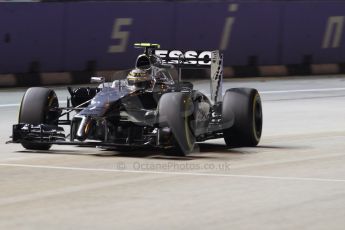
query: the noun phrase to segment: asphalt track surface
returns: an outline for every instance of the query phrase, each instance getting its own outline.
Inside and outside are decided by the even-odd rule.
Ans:
[[[224,88],[247,86],[257,88],[262,95],[264,114],[264,133],[259,147],[226,149],[223,139],[219,139],[198,145],[194,153],[184,158],[167,157],[158,151],[136,151],[124,153],[91,148],[80,148],[68,146],[54,146],[50,152],[34,152],[26,151],[19,145],[5,143],[11,133],[11,124],[16,122],[19,102],[25,89],[0,90],[0,114],[1,118],[0,149],[0,229],[266,229],[344,229],[345,221],[345,78],[341,76],[311,76],[303,78],[289,78],[275,79],[263,78],[225,81]],[[197,81],[194,86],[207,92],[209,88],[208,81]],[[56,88],[61,101],[67,97],[67,91],[62,88]]]

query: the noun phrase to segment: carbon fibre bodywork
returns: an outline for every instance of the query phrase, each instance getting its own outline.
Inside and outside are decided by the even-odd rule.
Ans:
[[[222,59],[218,52],[212,52],[212,58],[208,57],[199,62],[204,64],[211,63],[211,99],[200,91],[193,89],[193,84],[188,82],[182,82],[180,73],[178,79],[173,80],[168,70],[176,67],[168,62],[173,60],[179,71],[184,63],[190,65],[190,59],[179,56],[175,59],[163,59],[154,53],[158,45],[154,44],[144,45],[140,44],[141,48],[145,47],[145,52],[137,58],[136,69],[142,69],[150,72],[152,79],[149,87],[143,88],[132,85],[125,79],[106,82],[100,77],[94,79],[101,84],[97,87],[83,87],[74,89],[68,88],[71,96],[68,100],[67,107],[51,106],[46,105],[44,113],[52,113],[56,116],[50,121],[43,120],[40,124],[20,123],[13,126],[12,142],[24,144],[28,143],[32,146],[46,144],[47,149],[52,144],[101,146],[105,148],[122,146],[137,147],[149,146],[168,149],[179,145],[179,136],[185,136],[192,145],[197,141],[203,141],[209,139],[218,138],[223,136],[221,92],[222,76]],[[170,121],[165,121],[160,115],[165,113],[168,118],[172,112],[175,116],[169,117]],[[188,150],[181,149],[184,153],[189,152],[194,147],[189,145]],[[60,127],[64,125],[69,127],[69,133]],[[171,112],[162,111],[163,107]],[[172,105],[162,104],[163,101]],[[24,98],[30,96],[25,94]]]

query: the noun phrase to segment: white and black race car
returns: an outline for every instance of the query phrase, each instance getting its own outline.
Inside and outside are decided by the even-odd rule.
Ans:
[[[223,58],[218,51],[206,51],[202,52],[190,51],[185,52],[161,50],[158,44],[138,43],[136,47],[144,49],[144,53],[137,56],[135,68],[130,71],[124,79],[107,82],[101,77],[95,77],[90,80],[100,85],[96,87],[68,88],[70,95],[66,107],[59,106],[59,101],[53,89],[37,87],[30,88],[25,92],[20,107],[18,124],[13,125],[13,131],[11,143],[21,143],[24,148],[31,150],[48,150],[54,144],[83,146],[99,146],[105,148],[138,147],[147,146],[161,148],[170,154],[179,155],[185,155],[192,151],[196,142],[223,137],[228,147],[256,146],[260,140],[262,129],[262,106],[260,96],[256,89],[246,88],[235,88],[229,89],[222,95]],[[193,89],[193,83],[181,81],[181,68],[211,68],[211,93],[210,98],[200,91]],[[170,73],[173,68],[179,71],[178,79],[174,80]],[[69,132],[65,132],[63,126],[68,126]]]

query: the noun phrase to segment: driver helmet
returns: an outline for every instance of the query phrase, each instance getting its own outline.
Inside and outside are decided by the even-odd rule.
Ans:
[[[151,75],[148,70],[145,70],[136,68],[136,69],[131,70],[127,76],[127,82],[129,86],[134,86],[139,89],[146,89],[152,87],[153,81],[153,79]]]

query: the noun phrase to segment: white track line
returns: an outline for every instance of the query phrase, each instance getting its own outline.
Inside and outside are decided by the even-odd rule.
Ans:
[[[286,93],[290,93],[307,92],[319,92],[336,91],[345,91],[345,88],[325,88],[323,89],[308,89],[292,90],[286,90],[270,91],[260,91],[261,94],[275,94]]]
[[[18,104],[12,103],[14,104],[0,104],[0,108],[13,107],[17,107],[21,105],[17,103]],[[65,104],[68,102],[66,101],[59,101],[59,104]]]
[[[286,90],[268,91],[260,91],[261,94],[273,94],[290,93],[307,92],[319,92],[336,91],[345,91],[345,88],[326,88],[322,89],[309,89],[291,90]],[[0,108],[9,107],[15,107],[21,105],[19,104],[0,104]],[[60,101],[60,103],[67,103],[67,101]],[[210,95],[208,94],[207,94],[208,96]]]
[[[1,103],[0,108],[7,107],[15,107],[21,105],[19,104],[2,104]]]
[[[17,164],[0,163],[0,166],[9,167],[18,167],[29,168],[48,169],[65,170],[80,171],[106,172],[119,173],[125,173],[148,174],[156,174],[167,175],[190,176],[196,176],[219,177],[229,177],[236,178],[259,179],[283,180],[299,181],[325,182],[345,182],[345,179],[328,179],[320,178],[298,177],[289,177],[267,176],[244,175],[238,174],[223,174],[190,172],[163,171],[136,170],[129,170],[107,169],[91,168],[71,167],[59,166],[39,165]]]

